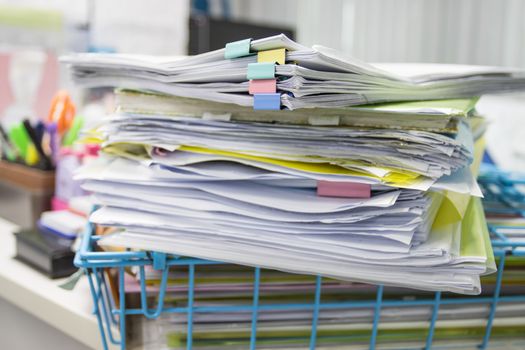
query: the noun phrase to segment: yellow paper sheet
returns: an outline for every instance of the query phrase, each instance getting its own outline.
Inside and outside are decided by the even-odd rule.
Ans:
[[[482,161],[486,145],[486,141],[484,137],[481,137],[475,142],[474,147],[474,158],[472,163],[470,167],[473,174],[477,177],[479,173],[479,169]]]
[[[447,224],[461,219],[464,217],[470,202],[470,194],[463,194],[449,191],[445,191],[445,197],[446,206],[444,209],[448,213],[446,217],[442,222],[438,222],[438,224]],[[479,172],[479,168],[483,157],[483,153],[485,149],[485,139],[482,137],[475,142],[474,149],[474,159],[471,165],[471,170],[476,177]]]
[[[284,167],[301,171],[312,173],[338,175],[359,176],[379,180],[383,182],[401,187],[407,186],[419,180],[420,176],[410,172],[400,172],[389,168],[390,172],[382,178],[366,173],[348,169],[335,165],[327,163],[314,163],[276,159],[220,150],[189,146],[181,146],[179,150],[197,153],[210,154],[234,158],[245,159]]]

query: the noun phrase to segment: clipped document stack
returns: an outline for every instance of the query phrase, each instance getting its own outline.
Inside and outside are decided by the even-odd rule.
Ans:
[[[66,57],[62,61],[71,64],[74,81],[84,86],[119,86],[132,89],[149,90],[182,97],[199,98],[211,101],[237,104],[244,106],[280,108],[298,109],[308,107],[323,107],[336,108],[389,101],[430,100],[477,96],[484,93],[525,88],[525,75],[523,71],[494,67],[425,64],[379,64],[371,65],[343,55],[335,50],[317,45],[311,48],[295,43],[283,34],[254,41],[248,39],[228,44],[226,48],[191,57],[153,57],[134,55],[83,54]],[[247,92],[261,92],[275,89],[286,93],[270,96],[250,96]]]
[[[474,109],[477,94],[525,86],[522,72],[489,68],[434,65],[430,67],[408,65],[394,67],[401,73],[410,73],[412,78],[404,78],[344,57],[326,48],[307,49],[281,36],[253,41],[243,41],[227,45],[226,49],[184,59],[159,59],[112,55],[80,55],[66,58],[77,82],[89,86],[111,85],[125,90],[118,90],[119,109],[91,135],[102,137],[106,156],[84,168],[78,177],[85,181],[84,188],[95,193],[102,207],[91,215],[92,222],[119,227],[123,230],[101,239],[98,244],[156,251],[306,274],[318,274],[344,280],[471,294],[480,293],[479,276],[496,270],[480,199],[481,193],[474,176],[482,156],[484,123]],[[375,105],[356,106],[366,102],[383,102]]]

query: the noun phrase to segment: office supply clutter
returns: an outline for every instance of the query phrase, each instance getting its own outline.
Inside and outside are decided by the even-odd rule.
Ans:
[[[34,228],[21,230],[15,234],[16,240],[16,258],[21,261],[29,265],[46,274],[51,278],[59,278],[68,276],[76,271],[73,261],[75,253],[73,247],[75,241],[88,222],[87,217],[79,210],[83,205],[79,203],[87,201],[90,199],[77,197],[73,202],[78,203],[74,205],[72,209],[66,207],[62,210],[46,211],[41,214]]]
[[[86,217],[85,217],[66,209],[64,210],[60,210],[44,212],[37,223],[40,230],[52,235],[55,235],[59,237],[72,240],[76,239],[77,235],[83,230],[87,222]]]
[[[18,122],[5,127],[0,126],[0,148],[2,151],[2,159],[13,162],[17,162],[44,170],[53,170],[56,165],[58,156],[59,148],[63,146],[71,146],[76,139],[83,124],[83,118],[80,116],[75,116],[75,106],[69,95],[66,91],[59,91],[51,102],[49,113],[46,119],[40,121],[33,126],[28,119]]]
[[[107,55],[82,55],[66,58],[76,81],[92,86],[113,85],[125,89],[146,89],[183,97],[182,109],[191,106],[193,115],[170,108],[177,99],[156,97],[163,110],[141,109],[141,93],[134,106],[124,105],[96,131],[102,135],[105,156],[85,167],[78,178],[85,181],[85,189],[94,192],[102,207],[90,216],[93,223],[120,227],[124,230],[102,237],[97,244],[148,250],[353,281],[437,291],[480,294],[480,275],[495,272],[494,258],[479,197],[481,193],[475,178],[483,148],[484,120],[474,111],[475,99],[481,93],[523,87],[523,72],[482,67],[432,66],[390,66],[394,73],[387,73],[324,48],[307,49],[280,36],[258,40],[238,42],[217,51],[175,61],[155,60],[141,61],[131,56]],[[366,113],[369,128],[339,122],[350,114]],[[255,109],[249,113],[246,109],[216,114],[217,102],[228,102]],[[372,101],[385,103],[379,107],[351,107]],[[403,114],[396,126],[389,123],[389,115]],[[277,60],[265,50],[281,49]],[[405,101],[452,98],[415,104]],[[260,80],[276,79],[276,91],[267,83]],[[443,119],[436,123],[420,123],[430,119]],[[295,122],[289,123],[288,113],[294,113]],[[303,111],[308,118],[297,123]],[[243,120],[235,120],[238,112]],[[262,123],[269,119],[278,123]]]
[[[72,173],[81,163],[81,158],[87,158],[98,152],[95,148],[88,146],[73,146],[83,125],[83,118],[75,115],[75,107],[67,91],[59,91],[52,101],[49,113],[46,119],[33,124],[26,119],[0,128],[2,159],[0,163],[1,174],[0,179],[21,188],[31,196],[29,219],[19,223],[26,229],[16,233],[17,251],[17,259],[29,264],[53,278],[63,277],[74,272],[73,258],[74,253],[71,247],[78,234],[86,224],[87,218],[68,211],[68,200],[85,193],[72,179]],[[25,208],[15,208],[11,211],[17,214],[27,212]],[[74,154],[75,163],[67,162],[69,154]],[[53,170],[57,168],[56,178]],[[63,209],[56,211],[48,211],[52,209]]]

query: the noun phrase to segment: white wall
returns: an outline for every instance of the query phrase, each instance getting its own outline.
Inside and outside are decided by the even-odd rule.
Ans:
[[[307,45],[320,44],[340,49],[356,57],[369,62],[392,61],[447,62],[525,67],[525,1],[521,0],[230,0],[231,17],[256,23],[296,28],[298,40]],[[187,22],[190,0],[90,0],[95,4],[93,34],[93,43],[102,46],[115,46],[119,51],[158,54],[179,54],[185,52],[188,38]],[[60,9],[70,21],[86,21],[90,1],[46,0],[0,0],[3,3]],[[210,0],[211,14],[220,15],[221,0]]]
[[[320,44],[340,49],[360,59],[371,62],[389,61],[422,62],[438,62],[499,65],[525,67],[525,1],[519,0],[274,0],[270,1],[246,0],[232,0],[233,15],[238,18],[247,19],[260,23],[280,23],[297,27],[298,40],[307,45]]]
[[[93,42],[113,46],[120,52],[174,55],[186,54],[188,40],[189,0],[96,0],[95,5],[93,36]]]

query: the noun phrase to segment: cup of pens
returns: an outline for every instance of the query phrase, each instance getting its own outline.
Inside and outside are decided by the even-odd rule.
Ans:
[[[83,125],[83,118],[76,115],[76,108],[69,94],[65,91],[61,89],[54,97],[51,102],[49,113],[45,120],[41,120],[36,123],[32,123],[27,119],[15,123],[4,128],[0,124],[0,140],[1,144],[2,160],[20,164],[46,171],[50,171],[54,170],[57,164],[60,149],[64,147],[71,147],[78,135]]]

